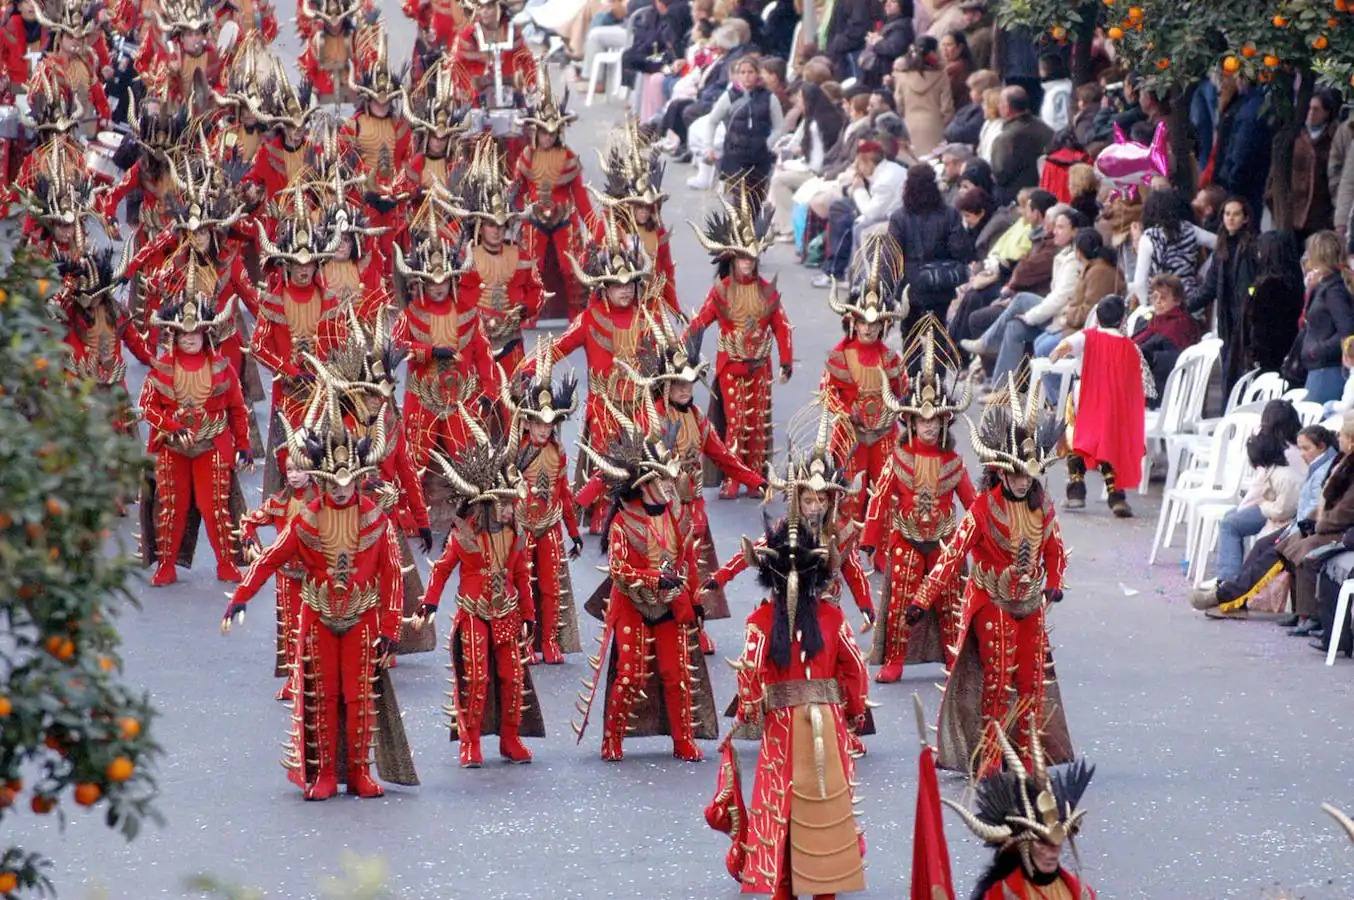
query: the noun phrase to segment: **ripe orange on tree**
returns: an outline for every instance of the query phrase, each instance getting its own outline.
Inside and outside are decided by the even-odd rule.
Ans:
[[[1288,24],[1288,19],[1280,14],[1276,14],[1271,20],[1274,27],[1279,28],[1285,28]]]
[[[136,739],[141,733],[142,727],[140,721],[133,717],[124,717],[119,720],[119,733],[122,739],[130,741]]]
[[[52,796],[43,794],[35,794],[30,803],[31,810],[36,814],[43,815],[48,813],[56,806],[56,800]]]
[[[18,877],[16,873],[12,872],[2,872],[0,875],[0,894],[7,894],[16,890],[18,885]]]
[[[1239,58],[1233,55],[1228,55],[1222,62],[1221,67],[1224,73],[1231,75],[1237,74],[1241,67],[1241,62]]]
[[[89,782],[77,784],[74,793],[74,797],[77,804],[87,807],[91,806],[98,802],[102,796],[102,789],[98,784]]]
[[[1328,38],[1324,35],[1318,35],[1312,42],[1312,48],[1319,51],[1326,49],[1329,44]]]
[[[1263,62],[1266,67],[1272,68],[1276,68],[1279,66],[1280,62],[1279,58],[1275,55],[1271,54],[1266,54],[1263,58]]]
[[[1107,35],[1111,40],[1118,41],[1123,39],[1125,32],[1120,26],[1112,26],[1107,30]]]
[[[131,778],[135,770],[133,762],[127,756],[118,756],[109,763],[106,769],[105,774],[109,781],[116,783],[124,782]]]
[[[13,712],[13,705],[11,700],[5,696],[0,696],[0,718],[8,717]]]
[[[1258,50],[1254,44],[1248,43],[1241,48],[1241,55],[1246,58],[1253,58],[1258,54]]]
[[[1130,21],[1136,22],[1142,20],[1144,16],[1144,10],[1138,6],[1131,6],[1128,11],[1128,17]]]

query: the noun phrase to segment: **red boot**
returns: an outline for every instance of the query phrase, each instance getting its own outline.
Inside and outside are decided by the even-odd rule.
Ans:
[[[150,582],[153,587],[161,587],[171,585],[177,582],[177,576],[174,562],[162,562],[158,567]]]
[[[305,790],[305,799],[309,801],[321,801],[326,800],[336,795],[338,791],[338,785],[336,775],[332,767],[324,767],[320,771],[315,782]]]
[[[603,741],[601,752],[601,758],[606,761],[621,761],[624,756],[621,737],[606,737]]]
[[[897,682],[901,679],[904,666],[904,660],[893,660],[885,663],[876,676],[876,682],[881,683],[892,683]]]
[[[716,650],[715,644],[702,625],[699,631],[699,635],[700,649],[703,655],[710,656],[715,654]]]
[[[720,499],[731,500],[737,498],[740,485],[732,479],[726,479],[722,484],[718,495]]]
[[[355,765],[349,767],[347,775],[347,789],[348,793],[364,799],[380,797],[384,795],[384,789],[371,777],[368,765]]]
[[[532,755],[522,742],[516,732],[500,734],[499,754],[513,764],[529,764],[532,760]]]
[[[552,665],[562,664],[564,661],[564,655],[556,639],[552,636],[548,636],[543,640],[542,649],[542,659],[545,664]]]
[[[462,735],[460,742],[459,759],[461,768],[480,768],[482,764],[482,756],[478,736]]]
[[[703,753],[697,745],[692,740],[683,738],[673,740],[673,753],[674,757],[680,760],[690,762],[698,762],[704,759]]]
[[[243,580],[242,575],[238,568],[233,562],[228,561],[217,566],[217,579],[226,582],[238,583]]]

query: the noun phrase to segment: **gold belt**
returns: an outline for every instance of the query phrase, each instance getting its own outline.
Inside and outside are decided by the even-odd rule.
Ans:
[[[950,537],[956,529],[955,519],[952,515],[938,522],[922,523],[913,518],[895,513],[893,525],[895,531],[910,541],[942,541]]]
[[[976,563],[969,574],[973,584],[984,591],[999,608],[1018,619],[1024,618],[1041,608],[1043,603],[1042,592],[1044,581],[1043,572],[1022,573],[1015,567],[1007,567],[998,572]]]
[[[378,585],[374,583],[347,592],[346,603],[341,603],[337,609],[331,599],[329,584],[306,579],[301,584],[301,599],[303,604],[313,610],[328,629],[340,637],[351,629],[365,613],[376,607],[380,597]]]
[[[798,681],[775,682],[765,685],[764,706],[770,710],[814,704],[842,704],[840,683],[834,679],[821,678]]]
[[[503,573],[495,573],[487,597],[473,598],[458,594],[457,601],[458,608],[477,618],[490,621],[504,618],[518,609],[517,594],[508,594]]]
[[[537,516],[525,515],[525,525],[534,538],[539,539],[549,532],[562,520],[563,508],[562,504],[555,503],[541,515]]]
[[[737,360],[745,362],[759,362],[771,355],[772,337],[765,332],[761,333],[759,341],[756,335],[740,329],[731,334],[720,332],[716,349]]]

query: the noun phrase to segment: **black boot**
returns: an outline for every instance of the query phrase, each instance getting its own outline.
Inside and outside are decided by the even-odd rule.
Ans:
[[[1133,516],[1133,512],[1126,499],[1125,492],[1117,488],[1117,481],[1113,467],[1108,463],[1102,461],[1099,465],[1099,470],[1103,476],[1108,496],[1107,503],[1114,516],[1120,518],[1128,518]]]
[[[1067,464],[1068,472],[1068,480],[1066,490],[1066,499],[1064,505],[1065,509],[1082,509],[1086,506],[1085,465],[1084,461],[1078,454],[1069,456]]]

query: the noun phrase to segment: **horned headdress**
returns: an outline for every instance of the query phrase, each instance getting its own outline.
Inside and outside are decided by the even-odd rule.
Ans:
[[[530,125],[543,131],[558,135],[566,125],[574,121],[578,117],[568,111],[569,93],[566,86],[562,99],[557,102],[554,97],[546,61],[542,58],[537,61],[538,68],[541,73],[539,84],[540,94],[530,110],[530,114],[522,119],[523,124]]]
[[[721,198],[722,208],[708,215],[703,229],[692,225],[698,240],[716,262],[736,257],[756,259],[775,243],[771,230],[771,209],[765,206],[756,212],[748,184],[740,180],[729,187],[732,199]]]
[[[467,506],[479,503],[513,503],[525,498],[527,489],[524,479],[514,463],[515,449],[497,444],[462,406],[458,411],[473,439],[471,444],[450,459],[435,450],[431,456],[438,472]]]
[[[998,390],[985,408],[977,425],[970,425],[973,446],[981,464],[1012,474],[1027,474],[1036,478],[1060,458],[1065,425],[1054,409],[1043,401],[1042,382],[1037,379],[1026,393],[1022,393],[1014,374],[1008,374],[1006,390]]]
[[[834,279],[830,286],[828,301],[830,309],[839,316],[850,316],[856,321],[868,324],[879,322],[886,326],[892,321],[906,318],[910,305],[908,291],[904,288],[900,299],[898,295],[903,272],[903,254],[896,241],[886,233],[879,233],[868,237],[853,255],[848,271],[848,296],[843,297],[841,287]]]
[[[578,278],[589,290],[599,290],[610,284],[627,284],[641,281],[650,275],[651,263],[639,238],[634,235],[633,224],[623,210],[606,210],[601,213],[602,240],[590,245],[581,263],[571,252],[568,256]]]

